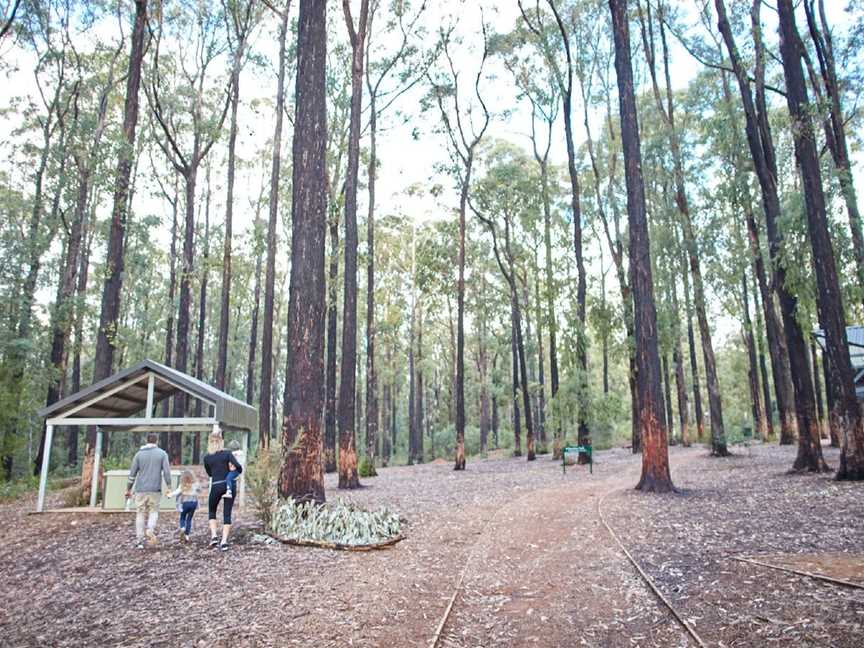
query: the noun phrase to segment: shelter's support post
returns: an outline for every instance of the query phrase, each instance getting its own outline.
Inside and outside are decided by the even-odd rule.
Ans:
[[[152,418],[154,397],[155,379],[154,375],[151,373],[148,378],[147,395],[147,402],[146,407],[145,418],[149,419]]]
[[[37,505],[37,512],[42,512],[44,507],[44,502],[47,483],[48,470],[49,468],[53,434],[53,425],[48,424],[46,428],[45,444],[41,469]]]
[[[93,472],[91,482],[90,500],[89,504],[91,508],[95,508],[96,504],[102,448],[103,432],[102,427],[97,427],[96,442],[94,454],[94,461]]]

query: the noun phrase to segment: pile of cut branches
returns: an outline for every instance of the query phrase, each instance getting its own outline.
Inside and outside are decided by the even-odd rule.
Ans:
[[[373,511],[367,511],[338,500],[333,504],[320,505],[313,502],[299,502],[293,499],[279,501],[273,516],[269,530],[274,537],[285,543],[329,548],[361,550],[379,548],[392,545],[402,539],[400,517],[384,508]]]

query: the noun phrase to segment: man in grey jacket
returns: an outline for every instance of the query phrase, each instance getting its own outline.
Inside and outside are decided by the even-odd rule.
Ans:
[[[155,432],[147,435],[147,442],[134,456],[130,470],[126,495],[127,499],[131,497],[134,489],[136,510],[136,546],[140,549],[144,549],[145,529],[145,520],[147,542],[154,547],[157,542],[155,531],[163,489],[162,486],[163,480],[169,490],[172,484],[168,454],[157,446],[158,436]]]

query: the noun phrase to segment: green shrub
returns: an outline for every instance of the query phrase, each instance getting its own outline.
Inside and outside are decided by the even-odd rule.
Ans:
[[[364,455],[360,459],[358,466],[358,473],[360,478],[376,477],[377,473],[375,467],[374,462],[370,461],[368,457]]]
[[[252,506],[262,522],[265,528],[270,528],[277,503],[277,483],[280,467],[280,453],[279,448],[272,448],[268,450],[260,449],[254,461],[250,463],[245,472],[246,484],[252,497]]]

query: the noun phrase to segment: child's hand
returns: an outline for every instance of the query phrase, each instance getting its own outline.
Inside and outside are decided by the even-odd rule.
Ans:
[[[234,463],[229,462],[228,465],[229,469],[232,471],[236,471],[237,469],[236,465],[232,464]]]

